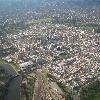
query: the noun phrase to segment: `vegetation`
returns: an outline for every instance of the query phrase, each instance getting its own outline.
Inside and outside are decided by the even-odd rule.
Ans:
[[[1,85],[0,88],[0,100],[3,100],[5,94],[6,88],[4,85]]]
[[[10,54],[15,52],[16,51],[16,47],[15,49],[12,45],[12,47],[5,49],[1,49],[0,51],[0,55],[1,57],[8,56]]]
[[[67,86],[66,88],[66,85],[60,82],[57,82],[58,85],[62,90],[65,94],[65,96],[66,100],[73,100],[71,92],[68,88]]]
[[[46,18],[34,20],[32,20],[26,23],[25,24],[29,26],[35,24],[43,23],[47,23],[52,22],[52,18],[48,17]]]
[[[35,78],[31,77],[28,78],[27,91],[29,96],[29,100],[33,100],[32,99],[34,91]]]
[[[6,62],[4,60],[0,58],[0,64],[4,64]]]
[[[9,65],[16,71],[17,75],[19,70],[20,72],[20,69],[18,65],[19,64],[17,64],[13,62],[9,63]]]
[[[91,30],[95,29],[95,31],[100,33],[100,24],[91,23],[87,23],[81,22],[81,21],[77,19],[78,20],[74,19],[69,19],[61,17],[61,18],[56,17],[56,18],[53,19],[53,23],[56,23],[65,24],[69,26],[81,27],[80,28],[82,29]]]
[[[65,53],[60,53],[59,55],[54,57],[54,61],[59,60],[67,59],[71,57],[71,54],[66,53],[64,52]]]
[[[100,28],[95,28],[95,32],[97,33],[100,33]]]
[[[33,95],[34,91],[35,82],[35,78],[31,76],[26,76],[24,73],[22,76],[23,80],[22,85],[22,100],[32,100]]]
[[[77,23],[79,24],[77,25],[83,29],[90,29],[91,30],[99,28],[100,26],[99,24],[87,23]]]
[[[60,52],[59,57],[63,59],[67,59],[71,57],[71,54],[66,53],[64,52],[65,53],[61,53]]]
[[[20,69],[18,65],[17,64],[13,62],[9,63],[6,61],[0,58],[0,64],[7,64],[11,66],[16,72],[18,75],[18,72]]]
[[[0,66],[0,100],[3,100],[4,94],[5,96],[6,89],[5,85],[8,80],[8,76],[6,74],[4,69]]]
[[[66,85],[61,82],[59,82],[57,78],[50,74],[48,74],[48,76],[52,81],[56,82],[59,87],[61,88],[65,95],[65,100],[73,100],[71,91],[70,90],[67,86],[66,88]]]
[[[100,82],[99,81],[95,81],[97,82],[94,82],[82,88],[80,94],[80,100],[100,100]],[[72,93],[68,87],[66,87],[66,85],[61,82],[59,82],[57,78],[50,74],[48,74],[48,77],[53,81],[57,83],[58,85],[62,90],[65,94],[66,100],[73,100],[73,98],[72,95],[73,97]]]
[[[6,74],[4,69],[0,66],[0,80],[4,82],[7,78]]]
[[[80,100],[100,100],[100,82],[99,81],[95,81],[97,82],[94,82],[82,88],[81,92],[80,93]]]

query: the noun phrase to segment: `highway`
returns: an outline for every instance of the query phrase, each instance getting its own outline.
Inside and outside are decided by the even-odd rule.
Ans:
[[[20,85],[22,80],[21,76],[17,76],[17,73],[16,72],[10,65],[6,64],[0,64],[0,67],[3,67],[8,75],[12,77],[12,78],[8,83],[7,91],[5,92],[7,92],[4,98],[4,100],[21,100],[21,89]],[[15,76],[17,77],[14,77]]]

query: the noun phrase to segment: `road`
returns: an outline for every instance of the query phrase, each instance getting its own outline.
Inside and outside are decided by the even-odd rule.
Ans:
[[[43,82],[41,81],[43,81],[42,78],[42,77],[38,71],[37,75],[37,79],[35,84],[34,95],[33,100],[42,100],[43,97],[43,100],[46,100],[45,97],[46,99],[46,96],[44,92]]]
[[[21,76],[18,76],[14,78],[8,83],[9,85],[8,86],[7,93],[4,98],[4,100],[21,100],[21,89],[20,85],[22,80]],[[9,65],[7,64],[0,64],[0,67],[3,67],[8,75],[12,76],[12,77],[17,75],[16,71]]]
[[[36,75],[37,79],[35,85],[34,93],[33,100],[64,100],[60,98],[57,92],[56,94],[56,90],[55,92],[51,87],[50,89],[50,85],[46,77],[43,73],[44,72],[38,71],[37,71]]]

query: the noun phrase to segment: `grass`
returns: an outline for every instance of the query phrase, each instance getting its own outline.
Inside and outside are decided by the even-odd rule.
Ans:
[[[95,81],[97,82],[94,82],[87,86],[82,88],[81,92],[80,93],[80,100],[100,100],[100,82],[99,81]]]
[[[27,80],[29,80],[28,83],[27,87],[29,96],[29,100],[31,100],[33,96],[34,90],[35,78],[32,77]]]
[[[91,100],[100,100],[100,94],[98,95],[94,98]]]
[[[47,23],[52,22],[52,18],[50,17],[46,17],[48,18],[39,19],[35,20],[35,19],[25,23],[25,24],[29,26],[35,24],[43,23]]]
[[[0,58],[0,64],[5,64],[7,62],[5,61],[4,60]]]
[[[18,75],[18,72],[20,69],[18,65],[14,63],[10,63],[12,64],[9,64],[16,72]]]
[[[34,77],[28,76],[27,77],[26,75],[22,78],[27,81],[27,84],[22,87],[23,93],[22,91],[22,96],[21,100],[32,100],[32,98],[34,93],[35,79]]]

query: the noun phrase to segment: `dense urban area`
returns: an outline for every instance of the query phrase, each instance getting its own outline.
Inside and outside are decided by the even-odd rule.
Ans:
[[[0,100],[100,100],[100,4],[99,0],[40,0],[0,0]]]

